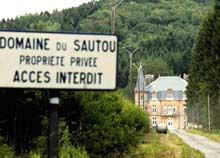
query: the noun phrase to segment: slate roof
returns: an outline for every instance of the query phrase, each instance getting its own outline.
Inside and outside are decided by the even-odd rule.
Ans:
[[[185,92],[179,91],[173,91],[172,95],[173,93],[173,95],[172,99],[169,100],[177,100],[184,99],[185,98],[184,93]],[[167,91],[158,91],[156,94],[156,99],[161,100],[167,100]],[[147,100],[153,99],[152,94],[153,93],[147,93]]]
[[[180,77],[178,76],[168,76],[166,77],[160,77],[158,78],[147,86],[146,87],[145,91],[167,91],[168,89],[172,89],[174,91],[184,91],[186,90],[187,82],[188,81],[186,81]]]
[[[185,92],[187,84],[187,81],[178,76],[168,76],[166,77],[160,77],[148,85],[145,90],[147,91],[147,100],[154,99],[152,96],[152,92],[155,91],[156,93],[156,99],[161,100],[167,100],[167,90],[170,89],[172,90],[172,98],[173,100],[177,100],[186,99]]]
[[[135,91],[145,91],[146,87],[145,82],[143,70],[142,66],[140,65],[138,72],[138,78],[136,82]]]
[[[154,99],[152,96],[152,92],[156,91],[156,97],[155,99],[161,100],[166,100],[167,98],[167,90],[170,89],[172,90],[172,99],[177,100],[182,99],[186,99],[185,92],[187,84],[187,81],[178,76],[173,76],[159,77],[154,81],[148,85],[146,87],[145,83],[143,70],[141,66],[140,66],[138,74],[138,77],[135,88],[135,91],[146,91],[147,93],[147,100],[152,99]],[[139,86],[140,83],[140,88]]]

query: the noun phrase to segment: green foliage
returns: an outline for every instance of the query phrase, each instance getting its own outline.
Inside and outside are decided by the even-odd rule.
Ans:
[[[29,158],[41,158],[40,154],[33,153],[31,152],[29,156],[31,157]]]
[[[0,157],[3,158],[10,158],[14,157],[15,154],[13,148],[9,146],[5,143],[4,138],[0,136]]]
[[[88,155],[84,148],[80,148],[80,147],[77,148],[73,146],[71,141],[72,137],[72,135],[70,133],[68,126],[64,120],[65,119],[60,119],[59,122],[59,144],[59,158],[75,158],[73,157],[82,158],[88,158]]]
[[[162,75],[164,76],[173,75],[173,72],[169,65],[161,58],[149,58],[143,61],[142,62],[144,66],[143,65],[144,74]]]
[[[58,142],[58,152],[59,158],[71,158],[75,157],[80,158],[88,158],[88,155],[86,151],[82,148],[73,146],[71,140],[72,140],[72,136],[70,133],[68,126],[63,118],[61,118],[60,120],[59,118],[58,137],[59,137]],[[43,127],[42,134],[43,135],[39,136],[33,140],[33,149],[30,151],[29,156],[31,158],[46,158],[48,154],[47,147],[48,142],[47,144],[48,139],[47,138],[47,134],[46,130],[48,126],[48,121],[46,117],[42,119],[42,123]]]
[[[213,10],[211,10],[204,20],[199,32],[194,50],[191,66],[188,89],[187,87],[188,104],[191,110],[202,110],[203,115],[199,116],[201,118],[197,118],[197,120],[203,120],[203,122],[196,121],[203,125],[203,127],[207,127],[208,123],[207,118],[207,99],[208,94],[210,95],[211,105],[210,104],[211,110],[211,121],[212,119],[211,126],[214,128],[220,128],[219,123],[220,119],[219,119],[218,115],[220,111],[220,74],[219,76],[220,68],[220,17],[220,13],[219,9],[220,5],[218,0],[216,2]]]
[[[83,145],[90,155],[92,157],[98,158],[99,157],[111,157],[122,154],[128,150],[130,146],[134,146],[139,142],[139,137],[143,132],[143,131],[148,129],[149,120],[146,114],[141,110],[136,107],[131,103],[123,98],[122,96],[117,93],[90,92],[80,92],[75,94],[75,99],[80,101],[80,104],[83,108],[80,121],[80,127],[76,131],[75,137],[75,141],[81,145]]]
[[[58,23],[54,23],[50,21],[42,22],[44,21],[37,21],[35,22],[30,24],[30,29],[33,30],[38,30],[51,31],[55,31],[60,30],[60,24]]]
[[[73,157],[80,158],[89,158],[89,157],[86,151],[84,150],[86,149],[81,148],[77,148],[71,145],[67,145],[69,146],[64,146],[60,148],[59,157],[60,158],[75,158]]]
[[[47,140],[48,142],[47,134],[47,130],[46,130],[48,126],[48,121],[46,117],[43,117],[41,122],[43,129],[42,127],[42,131],[41,135],[35,138],[34,139],[32,143],[33,143],[32,145],[32,149],[29,154],[31,158],[46,158],[48,153]]]

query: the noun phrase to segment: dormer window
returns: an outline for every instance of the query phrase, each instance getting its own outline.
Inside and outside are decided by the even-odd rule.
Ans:
[[[153,91],[152,94],[152,99],[156,99],[157,98],[157,94],[156,91]]]
[[[167,99],[173,99],[173,90],[172,89],[168,89],[167,92]]]

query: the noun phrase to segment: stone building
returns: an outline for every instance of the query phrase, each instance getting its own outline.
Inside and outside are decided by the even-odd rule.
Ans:
[[[147,85],[146,82],[143,71],[141,65],[138,73],[138,77],[134,92],[135,98],[135,104],[142,108],[144,110],[148,113],[151,121],[151,127],[155,127],[158,123],[163,123],[167,124],[168,128],[171,129],[181,129],[186,128],[187,121],[186,110],[186,97],[185,92],[187,84],[187,81],[178,76],[163,76],[165,77],[159,76],[158,78]]]

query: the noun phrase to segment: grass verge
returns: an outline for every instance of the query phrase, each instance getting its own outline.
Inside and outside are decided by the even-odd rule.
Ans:
[[[160,134],[153,132],[146,134],[146,135],[142,143],[135,148],[131,150],[130,158],[204,158],[205,156],[200,152],[190,147],[182,141],[179,137],[174,134],[169,133],[167,134]]]
[[[199,129],[186,129],[188,130],[184,130],[187,132],[200,135],[204,136],[214,141],[215,141],[219,142],[220,140],[220,130],[215,130],[210,132],[206,131],[203,131]]]

